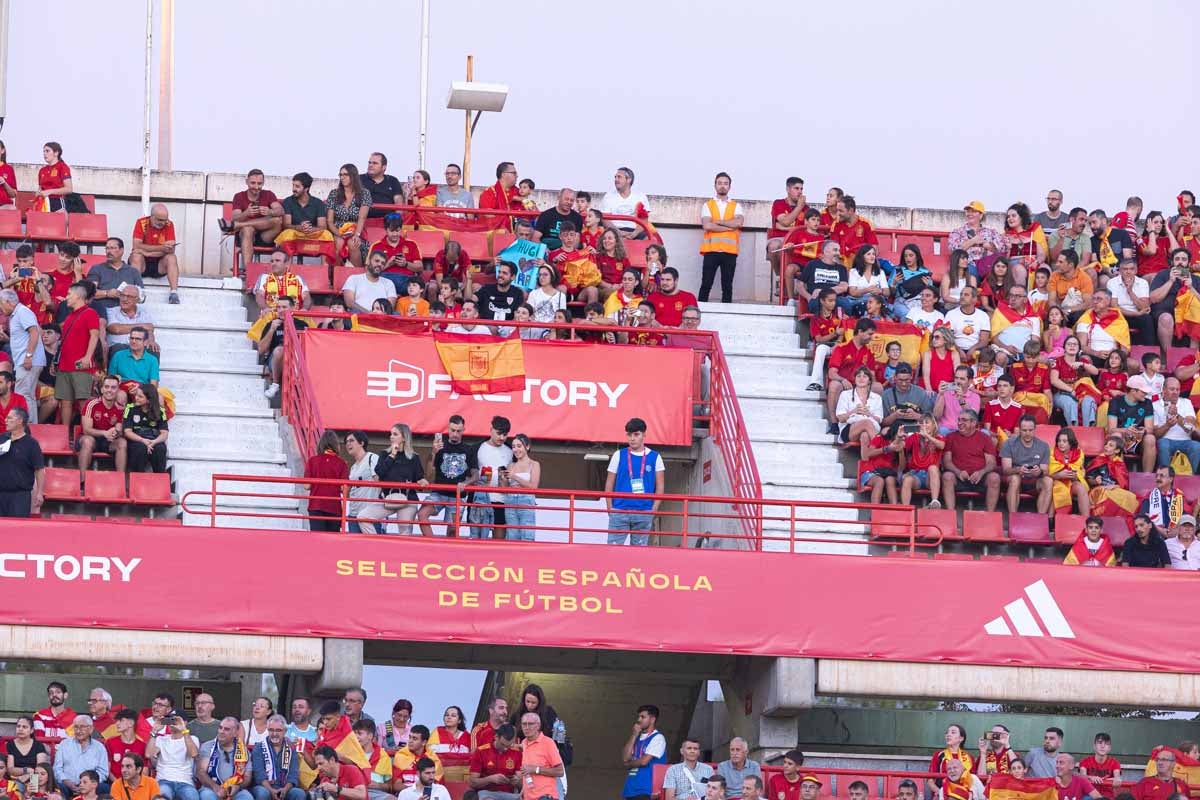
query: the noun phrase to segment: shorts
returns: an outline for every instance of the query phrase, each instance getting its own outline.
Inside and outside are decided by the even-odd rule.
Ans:
[[[918,470],[909,470],[904,473],[904,477],[912,477],[916,483],[918,489],[923,490],[927,489],[929,485],[929,475],[928,470],[924,469]]]
[[[71,371],[59,371],[56,376],[54,391],[54,395],[57,400],[74,401],[80,401],[90,399],[93,385],[93,376],[91,372]]]
[[[973,493],[982,495],[986,493],[986,482],[973,483],[962,479],[957,479],[955,485],[955,491],[963,493]]]
[[[849,437],[850,425],[848,424],[844,424],[839,432],[838,437],[839,441],[843,443],[849,443]]]
[[[109,441],[105,436],[90,436],[94,441],[94,454],[111,454],[114,443]],[[80,448],[80,443],[87,434],[81,434],[76,438],[74,446],[77,453]]]
[[[157,257],[153,258],[147,257],[144,261],[143,277],[148,278],[160,278],[164,276],[159,269],[161,257]]]
[[[433,504],[434,508],[434,516],[445,514],[445,518],[448,522],[455,511],[455,496],[449,494],[438,492],[430,492],[425,500],[426,504]],[[463,503],[467,502],[465,497]]]

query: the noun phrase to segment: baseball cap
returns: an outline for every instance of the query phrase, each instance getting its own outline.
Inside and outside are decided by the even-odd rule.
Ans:
[[[985,213],[985,208],[983,203],[978,200],[971,200],[964,208],[964,210],[974,210],[982,214]]]
[[[1129,378],[1127,385],[1127,390],[1138,390],[1148,394],[1152,390],[1147,380],[1141,375],[1136,375]]]
[[[1195,516],[1188,514],[1184,514],[1179,517],[1178,525],[1189,524],[1195,527],[1197,523]]]
[[[814,775],[809,774],[802,777],[801,782],[812,782],[819,786],[823,785],[821,781]]]

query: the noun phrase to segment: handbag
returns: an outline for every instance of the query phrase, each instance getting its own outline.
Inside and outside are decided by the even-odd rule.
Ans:
[[[1170,461],[1170,465],[1174,470],[1176,475],[1193,475],[1191,463],[1185,452],[1181,450],[1177,450],[1172,456]]]

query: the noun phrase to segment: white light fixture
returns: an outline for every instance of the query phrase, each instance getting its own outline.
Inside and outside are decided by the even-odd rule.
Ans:
[[[467,81],[452,82],[447,102],[447,109],[482,112],[499,112],[503,110],[508,94],[509,89],[506,85]]]

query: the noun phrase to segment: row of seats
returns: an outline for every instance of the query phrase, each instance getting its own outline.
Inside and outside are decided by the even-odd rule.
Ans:
[[[182,526],[183,522],[178,518],[148,518],[111,515],[113,516],[61,513],[44,514],[42,519],[63,522],[101,522],[119,524],[139,524],[143,523],[157,525]]]
[[[16,211],[23,217],[30,212],[35,202],[37,192],[30,190],[18,190],[15,202]],[[80,194],[79,196],[89,213],[95,214],[95,196],[90,194]]]
[[[171,506],[175,504],[168,473],[121,472],[111,471],[89,470],[84,474],[84,487],[80,488],[80,471],[74,468],[46,467],[45,472],[44,496],[47,501],[110,504],[127,504],[143,506]],[[128,475],[128,491],[126,487],[126,475]]]
[[[929,269],[936,281],[940,281],[948,269],[951,250],[948,245],[948,234],[940,232],[914,231],[876,231],[878,256],[899,265],[901,252],[906,245],[913,244],[920,249],[925,266]]]
[[[35,243],[55,243],[72,240],[83,246],[103,245],[108,237],[107,216],[102,214],[28,211],[24,216],[24,226],[22,222],[22,211],[3,208],[0,212],[0,241],[29,241]]]
[[[1008,521],[1007,532],[1004,523],[1005,514],[999,511],[962,510],[961,527],[955,510],[916,508],[916,538],[929,540],[941,537],[944,541],[1049,546],[1072,545],[1083,531],[1086,517],[1075,514],[1057,513],[1052,531],[1049,515],[1033,512],[1018,512],[1007,515]],[[871,539],[876,543],[895,543],[909,540],[913,517],[912,510],[896,509],[874,509],[871,513]],[[1104,530],[1116,548],[1124,543],[1131,535],[1125,520],[1119,517],[1104,517]]]
[[[34,263],[36,268],[43,273],[51,273],[57,269],[58,257],[57,252],[34,252]],[[81,254],[80,259],[82,263],[84,276],[94,265],[106,262],[106,256],[102,254],[92,254]],[[6,273],[10,272],[16,261],[16,249],[2,249],[0,253],[0,267],[3,267]]]
[[[850,785],[860,780],[868,786],[868,796],[872,798],[896,798],[901,781],[912,780],[920,789],[918,796],[924,795],[924,785],[927,778],[936,776],[932,773],[917,772],[883,771],[868,773],[857,773],[852,771],[801,767],[801,775],[814,775],[822,784],[818,793],[819,797],[831,797],[844,798],[848,797]],[[661,798],[663,785],[669,764],[656,764],[652,771],[652,798]],[[772,777],[783,772],[781,767],[763,764],[761,768],[764,787],[764,797],[768,797],[765,791],[767,785]],[[739,786],[729,788],[736,792],[741,790]],[[715,769],[717,764],[709,764]]]

